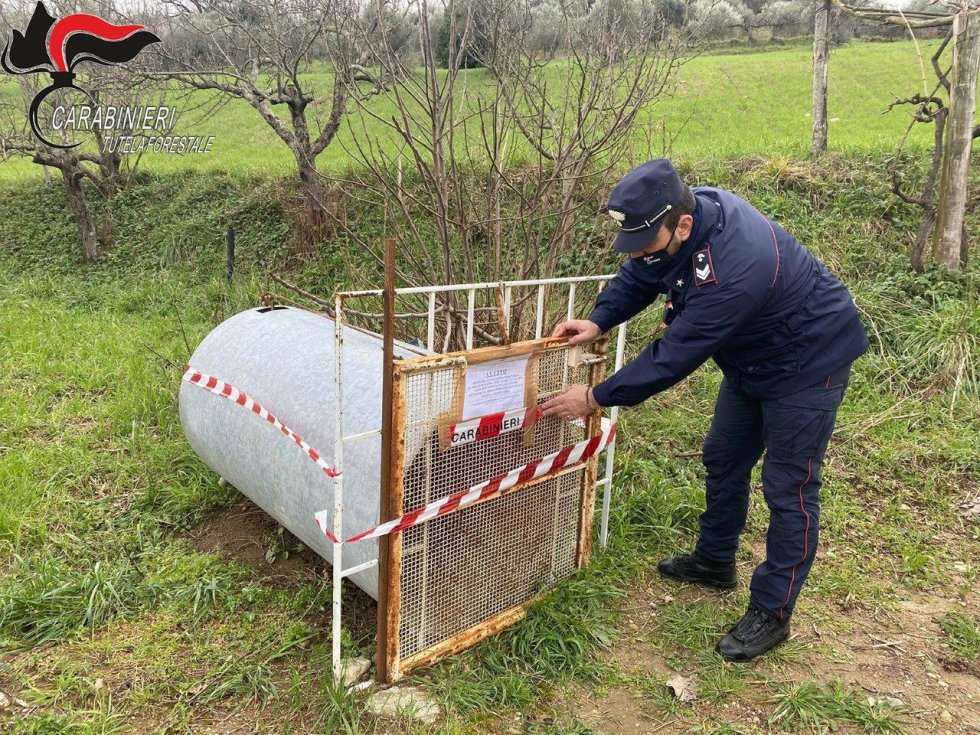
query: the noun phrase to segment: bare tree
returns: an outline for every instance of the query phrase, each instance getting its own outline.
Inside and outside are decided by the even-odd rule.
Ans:
[[[83,182],[87,181],[99,197],[110,198],[127,185],[139,161],[139,157],[123,155],[118,149],[105,145],[107,132],[98,126],[86,131],[55,130],[60,139],[50,141],[70,148],[61,148],[49,145],[35,136],[28,125],[29,108],[46,83],[44,72],[18,75],[19,93],[0,101],[0,148],[4,160],[13,156],[26,157],[43,166],[46,180],[48,166],[61,172],[68,206],[79,232],[83,258],[87,262],[98,259],[102,253],[102,242]],[[147,87],[121,67],[98,64],[87,64],[80,68],[73,68],[76,86],[59,90],[43,103],[50,108],[56,100],[71,108],[77,103],[93,108],[117,108],[146,106],[156,97],[158,105],[163,103],[162,91]],[[31,4],[16,8],[4,6],[0,15],[0,30],[6,42],[14,28],[23,32],[30,20]],[[107,19],[115,19],[111,5],[101,4],[89,9]],[[48,3],[60,18],[75,11],[73,6],[56,3]],[[133,129],[119,121],[110,134],[122,136],[133,135]]]
[[[385,30],[360,37],[388,78],[399,80],[386,94],[387,106],[380,106],[375,95],[357,94],[360,114],[350,120],[358,125],[350,153],[365,165],[341,182],[347,194],[382,202],[393,233],[398,239],[403,279],[412,282],[496,281],[507,278],[548,277],[579,255],[573,247],[583,236],[575,227],[598,228],[595,216],[608,191],[609,175],[633,155],[631,133],[638,131],[656,100],[665,94],[685,46],[670,39],[660,15],[644,3],[601,3],[589,10],[564,4],[550,46],[541,52],[540,31],[534,27],[530,4],[524,0],[448,2],[449,57],[446,70],[439,69],[428,2],[416,0],[404,10],[417,19],[421,65],[411,66],[389,49]],[[463,71],[467,54],[476,54],[486,69],[475,72]],[[337,218],[350,237],[375,252],[377,243],[367,243]],[[386,136],[371,135],[369,120],[389,130]],[[449,314],[459,313],[451,298],[439,306]],[[471,44],[478,13],[481,43]]]
[[[969,188],[969,165],[973,138],[978,135],[974,122],[976,107],[976,87],[980,62],[980,5],[974,0],[959,2],[949,0],[939,3],[940,7],[953,13],[939,14],[934,12],[906,11],[899,8],[864,8],[846,4],[841,0],[831,0],[838,8],[857,17],[877,20],[883,23],[904,26],[913,37],[916,29],[951,27],[953,61],[951,74],[945,73],[939,67],[939,54],[933,57],[933,67],[939,81],[932,95],[925,88],[922,94],[891,104],[911,103],[916,107],[912,122],[936,123],[932,168],[923,194],[916,198],[902,193],[896,178],[892,189],[902,198],[923,207],[924,219],[911,253],[913,268],[923,268],[924,244],[932,231],[932,252],[935,259],[952,270],[965,267],[968,257],[969,243],[964,224]],[[937,94],[941,89],[948,93],[948,106]],[[947,46],[945,41],[939,52]]]
[[[94,145],[88,142],[76,148],[61,148],[49,146],[34,136],[27,123],[27,109],[41,87],[36,78],[22,77],[20,81],[20,94],[0,103],[0,145],[4,157],[17,156],[30,158],[33,162],[60,171],[65,188],[68,207],[78,229],[84,261],[91,262],[102,256],[99,231],[83,183],[87,179],[99,197],[109,199],[126,186],[135,169],[136,161],[115,151],[110,152],[103,145],[103,133],[99,130],[92,130]],[[94,101],[109,99],[120,101],[121,94],[104,85],[98,92],[91,95]],[[67,131],[62,131],[61,145],[69,145],[73,142]]]
[[[157,73],[197,90],[213,90],[246,101],[292,151],[314,233],[322,222],[321,183],[316,170],[316,159],[335,138],[348,105],[349,85],[357,73],[360,56],[351,41],[357,6],[354,0],[164,0],[169,10],[167,36],[156,50],[160,65]],[[309,74],[316,67],[327,79],[321,83]],[[277,108],[284,109],[285,115],[278,114]]]
[[[813,52],[812,117],[812,155],[818,156],[826,152],[828,141],[828,110],[827,103],[829,67],[830,28],[831,0],[815,0]]]
[[[656,6],[640,2],[604,2],[582,18],[566,12],[560,20],[560,42],[546,55],[532,50],[528,9],[523,0],[500,6],[487,66],[494,73],[505,119],[522,147],[529,148],[536,167],[534,199],[521,202],[532,220],[540,224],[522,231],[522,241],[543,243],[541,253],[530,252],[529,268],[536,268],[541,276],[551,275],[572,244],[577,215],[599,199],[608,182],[602,174],[633,155],[632,133],[642,123],[641,114],[650,115],[652,105],[669,92],[669,84],[683,56],[692,49],[671,36]],[[518,180],[511,181],[501,165],[504,183],[510,191],[521,191]]]
[[[28,156],[36,163],[60,170],[65,187],[67,203],[78,230],[84,262],[91,262],[102,256],[95,220],[81,181],[87,177],[95,184],[98,190],[108,192],[113,188],[112,175],[106,176],[106,159],[93,153],[70,148],[52,148],[35,138],[27,123],[27,108],[40,87],[33,79],[23,77],[20,81],[20,96],[11,101],[0,102],[0,146],[5,161],[10,156]],[[115,170],[115,161],[108,166],[109,171]]]

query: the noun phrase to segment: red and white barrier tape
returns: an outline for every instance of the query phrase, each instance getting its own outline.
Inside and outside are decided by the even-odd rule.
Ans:
[[[328,510],[315,513],[315,521],[322,532],[332,543],[350,543],[366,539],[379,537],[411,527],[500,495],[519,484],[550,474],[588,459],[602,451],[614,440],[617,424],[611,424],[598,435],[528,463],[523,466],[438,500],[405,514],[398,518],[357,534],[341,542],[327,527]]]
[[[341,541],[327,528],[328,510],[315,513],[316,524],[332,543],[350,543],[370,538],[376,538],[420,524],[432,519],[501,495],[517,485],[558,471],[589,459],[607,447],[615,438],[616,424],[611,424],[598,435],[528,463],[521,467],[435,501],[395,519]],[[333,478],[341,474],[335,467],[328,465],[312,447],[251,397],[228,383],[217,378],[200,372],[188,365],[181,379],[234,402],[266,420],[301,447],[326,475]],[[497,427],[495,435],[502,433],[506,417],[517,416],[521,427],[536,414],[529,410],[518,410],[476,419],[468,423]]]
[[[318,452],[308,445],[304,440],[248,395],[227,383],[215,377],[200,372],[187,365],[182,379],[203,389],[232,401],[240,405],[266,420],[301,447],[325,474],[331,478],[336,477],[341,473],[336,468],[327,464],[321,457]]]

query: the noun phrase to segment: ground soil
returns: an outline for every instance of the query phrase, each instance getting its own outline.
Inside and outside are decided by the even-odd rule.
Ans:
[[[940,644],[944,637],[938,622],[950,610],[980,614],[980,600],[971,600],[968,610],[954,600],[923,594],[899,602],[896,610],[868,609],[853,605],[838,609],[835,618],[846,621],[846,631],[824,629],[803,619],[796,623],[793,636],[804,652],[800,661],[775,669],[764,661],[747,665],[758,670],[761,679],[793,683],[807,678],[826,683],[839,678],[851,690],[866,692],[868,697],[900,699],[908,709],[906,732],[938,734],[980,734],[980,670],[949,657]],[[763,685],[754,685],[750,678],[741,695],[706,710],[700,706],[697,716],[682,713],[665,717],[643,692],[622,685],[597,692],[576,684],[562,694],[567,710],[596,731],[611,735],[645,733],[683,733],[704,721],[705,715],[746,729],[777,732],[778,728],[766,724],[773,705],[765,700],[771,693]],[[253,568],[260,583],[288,588],[306,582],[326,580],[329,565],[309,548],[268,563],[265,553],[279,529],[278,524],[250,501],[245,500],[210,516],[189,532],[190,541],[198,551],[213,552]],[[662,655],[643,639],[654,624],[659,608],[673,600],[690,601],[710,593],[697,588],[657,582],[635,588],[623,613],[627,620],[623,635],[606,656],[621,674],[649,674],[664,682],[675,673]],[[229,713],[228,719],[212,723],[208,732],[220,733],[249,732],[240,727],[253,719]],[[376,610],[375,602],[358,590],[348,591],[358,619],[371,618]],[[294,549],[298,543],[286,533],[286,546]]]
[[[774,669],[764,661],[745,665],[759,671],[761,679],[793,683],[806,679],[829,682],[840,678],[848,688],[879,700],[889,696],[902,701],[908,710],[906,731],[912,733],[980,733],[980,671],[945,656],[940,642],[945,639],[938,622],[950,609],[964,610],[955,602],[922,594],[899,603],[896,610],[850,608],[838,612],[849,624],[849,632],[822,630],[816,624],[799,621],[793,631],[794,641],[805,649],[801,661]],[[700,723],[705,714],[743,728],[779,732],[766,723],[773,706],[764,700],[771,693],[762,688],[755,693],[750,679],[741,695],[707,713],[700,707],[697,715],[656,716],[657,709],[641,694],[628,688],[614,688],[599,695],[577,686],[568,692],[568,706],[581,721],[598,731],[615,735],[643,732],[684,733]],[[634,589],[628,610],[624,610],[637,634],[625,637],[612,648],[609,659],[621,673],[651,673],[664,682],[674,673],[664,658],[643,640],[642,632],[651,626],[664,599],[662,585]],[[686,586],[673,593],[682,600],[709,593]],[[969,612],[978,613],[980,605],[975,599]]]
[[[189,531],[188,540],[197,551],[214,553],[226,560],[234,561],[251,569],[256,584],[288,590],[297,588],[302,584],[325,585],[324,605],[309,611],[309,621],[324,631],[331,628],[329,584],[331,579],[330,566],[327,561],[305,546],[250,500],[245,500],[210,515]],[[373,643],[376,627],[377,604],[370,596],[352,584],[345,584],[344,589],[344,626],[358,646]],[[271,564],[266,557],[267,550],[275,543],[288,550],[288,554],[278,553]],[[275,542],[280,530],[282,534],[282,543]]]
[[[279,524],[264,511],[249,500],[243,500],[235,505],[210,515],[188,533],[189,542],[197,551],[215,553],[226,559],[233,559],[256,572],[256,582],[266,585],[288,587],[298,583],[322,580],[324,571],[329,569],[329,564],[306,546],[296,552],[301,544],[287,530],[283,532],[284,544],[289,551],[288,555],[279,554],[271,564],[266,557],[266,553],[279,530]]]

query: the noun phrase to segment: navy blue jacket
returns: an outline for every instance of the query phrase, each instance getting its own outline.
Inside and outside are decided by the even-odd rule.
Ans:
[[[605,332],[651,305],[660,294],[665,294],[664,321],[668,326],[662,338],[653,341],[639,356],[594,388],[593,396],[601,406],[633,406],[682,380],[708,359],[712,357],[737,390],[755,399],[778,398],[815,384],[867,351],[869,343],[852,298],[843,284],[790,234],[735,194],[705,186],[694,190],[697,202],[692,233],[675,256],[675,265],[661,280],[647,272],[642,265],[627,259],[600,295],[589,318]]]

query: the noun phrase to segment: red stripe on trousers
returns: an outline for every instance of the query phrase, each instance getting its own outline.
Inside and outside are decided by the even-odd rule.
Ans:
[[[806,525],[804,531],[804,548],[803,555],[800,561],[792,567],[791,578],[788,587],[786,599],[780,609],[780,619],[782,620],[785,609],[790,599],[792,587],[795,580],[795,573],[798,566],[805,560],[808,553],[808,533],[810,525],[810,518],[809,514],[805,509],[803,499],[803,490],[805,486],[809,481],[812,475],[812,456],[808,460],[808,473],[806,478],[800,486],[798,491],[800,507],[806,518]]]

